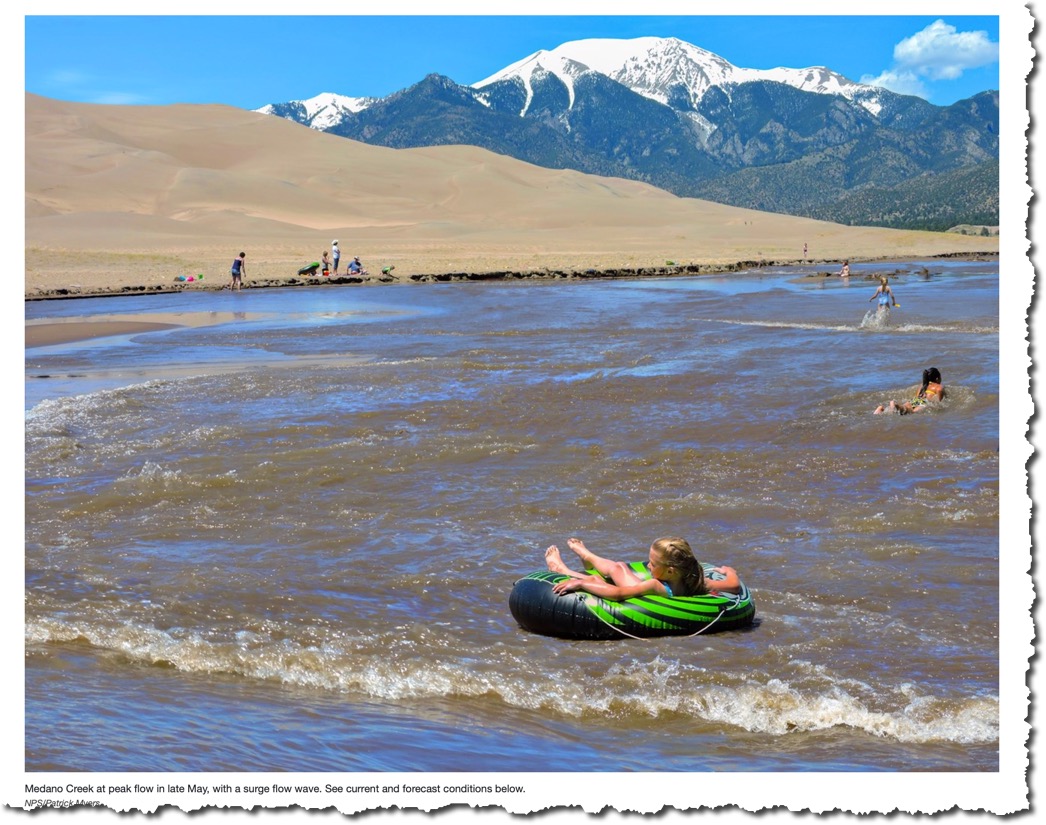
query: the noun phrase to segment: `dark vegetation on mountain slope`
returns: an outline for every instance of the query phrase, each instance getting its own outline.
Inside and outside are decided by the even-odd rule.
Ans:
[[[942,108],[918,98],[881,91],[877,115],[845,97],[810,93],[768,80],[742,84],[728,92],[712,87],[694,108],[680,96],[679,108],[661,105],[600,74],[586,73],[576,80],[572,107],[569,90],[557,76],[539,72],[533,76],[530,102],[519,80],[501,80],[477,92],[436,74],[341,121],[330,132],[374,144],[399,148],[455,144],[474,145],[541,166],[644,181],[684,197],[699,197],[739,206],[853,224],[941,230],[960,223],[998,225],[998,93],[989,91]],[[290,103],[284,115],[298,119]]]

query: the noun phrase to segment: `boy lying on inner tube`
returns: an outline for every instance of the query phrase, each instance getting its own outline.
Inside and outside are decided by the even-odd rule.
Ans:
[[[656,540],[650,547],[648,562],[652,578],[643,580],[625,563],[608,560],[591,552],[579,538],[570,538],[566,544],[579,558],[586,569],[595,569],[600,575],[581,573],[569,569],[563,561],[558,548],[554,544],[544,552],[549,571],[569,576],[568,580],[556,583],[553,588],[554,593],[561,594],[582,590],[610,600],[622,600],[646,594],[654,594],[674,597],[704,595],[712,591],[739,593],[740,581],[735,569],[728,567],[713,568],[726,578],[715,581],[712,587],[706,582],[703,565],[698,562],[687,540],[676,537],[664,537]]]

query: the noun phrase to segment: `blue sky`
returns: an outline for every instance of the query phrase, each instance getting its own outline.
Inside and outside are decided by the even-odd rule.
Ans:
[[[375,15],[361,16],[95,16],[31,15],[25,16],[25,88],[28,92],[69,101],[133,104],[220,103],[251,109],[270,103],[309,98],[322,92],[380,97],[406,87],[435,71],[463,84],[471,84],[540,49],[551,49],[570,40],[598,37],[674,36],[715,53],[738,66],[752,68],[825,66],[856,81],[873,82],[944,105],[999,85],[999,19],[992,16],[923,15],[839,16],[576,16]],[[365,9],[390,9],[390,3],[370,2]]]

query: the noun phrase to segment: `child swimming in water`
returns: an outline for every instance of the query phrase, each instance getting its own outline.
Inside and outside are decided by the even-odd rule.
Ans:
[[[556,583],[552,589],[558,594],[581,590],[612,600],[621,600],[647,594],[670,596],[684,596],[703,595],[709,592],[702,565],[696,559],[690,546],[684,539],[676,537],[658,538],[650,547],[648,561],[652,578],[643,579],[625,563],[612,561],[601,557],[590,551],[579,538],[569,538],[567,546],[577,554],[586,569],[595,569],[600,575],[579,573],[568,568],[563,561],[556,545],[549,546],[545,554],[549,571],[570,576],[568,580]],[[725,577],[716,581],[713,590],[736,593],[740,591],[740,581],[735,570],[728,567],[714,568]]]
[[[945,399],[945,390],[941,382],[941,374],[938,368],[932,367],[923,370],[923,383],[916,397],[911,400],[899,403],[891,399],[888,404],[880,404],[876,409],[873,414],[881,414],[885,412],[897,413],[903,415],[921,411],[930,401],[937,401]]]

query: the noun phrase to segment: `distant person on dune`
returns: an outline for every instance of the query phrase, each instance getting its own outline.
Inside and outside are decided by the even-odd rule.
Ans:
[[[893,306],[899,306],[888,283],[888,278],[885,276],[880,276],[880,283],[875,292],[868,300],[871,301],[878,299],[878,312],[885,312],[889,310],[891,302]]]
[[[242,283],[242,276],[245,275],[245,252],[241,251],[238,256],[233,260],[230,271],[232,280],[230,290],[240,291]]]
[[[938,368],[932,367],[923,370],[923,383],[915,398],[901,403],[891,400],[886,404],[880,404],[873,414],[896,413],[903,415],[922,411],[929,403],[943,400],[946,395],[945,390],[941,382],[941,374]]]

